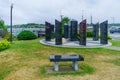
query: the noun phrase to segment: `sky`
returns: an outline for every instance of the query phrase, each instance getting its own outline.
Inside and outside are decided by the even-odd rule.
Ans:
[[[108,20],[109,23],[120,23],[120,0],[0,0],[0,19],[2,19],[4,20],[6,25],[9,25],[10,23],[10,6],[13,2],[13,25],[19,24],[34,23],[44,24],[45,22],[46,21],[47,21],[53,24],[55,23],[55,19],[60,20],[61,20],[60,14],[61,15],[66,16],[70,18],[71,19],[78,20],[76,21],[81,22],[82,20],[82,14],[84,19],[87,19],[87,23],[90,23],[91,19],[91,14],[92,16],[92,22],[95,23],[99,22],[100,23],[106,20]]]

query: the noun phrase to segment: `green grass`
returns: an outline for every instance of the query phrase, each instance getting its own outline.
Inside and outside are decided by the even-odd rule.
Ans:
[[[120,66],[120,58],[118,59],[107,61],[108,62],[113,63],[115,65]]]
[[[108,76],[114,76],[114,75],[111,70],[112,70],[112,68],[116,67],[120,65],[120,51],[111,50],[102,48],[88,49],[70,48],[62,48],[46,46],[39,43],[40,38],[35,40],[18,41],[14,41],[10,48],[6,50],[0,52],[0,80],[6,80],[10,79],[14,80],[19,77],[19,79],[17,80],[23,80],[27,78],[29,80],[40,80],[38,79],[45,80],[43,79],[49,80],[47,79],[52,80],[54,76],[55,80],[56,78],[56,74],[58,78],[62,79],[64,74],[64,78],[69,80],[69,79],[65,77],[69,76],[74,75],[75,75],[74,78],[77,79],[76,77],[78,77],[82,76],[83,78],[84,79],[86,75],[98,75],[102,77],[103,72],[107,69],[103,69],[109,67],[110,67],[110,70],[107,70],[107,71],[111,71],[111,74],[110,72],[106,72],[105,75]],[[51,66],[55,65],[51,62],[50,63],[49,56],[52,55],[71,55],[78,54],[79,54],[83,56],[85,60],[85,61],[79,63],[80,66],[83,70],[83,72],[75,72],[74,74],[70,73],[66,73],[48,74],[46,73],[45,68],[47,66]],[[111,40],[111,42],[115,45],[120,42],[118,40],[118,42]],[[70,65],[72,64],[66,63],[61,63],[60,65]],[[114,80],[119,80],[120,77],[115,75],[116,76]],[[116,68],[116,71],[113,72],[118,73],[117,71],[119,71],[119,68]],[[49,79],[50,78],[52,79]]]
[[[111,41],[113,46],[117,46],[120,47],[120,40],[110,40],[110,43]]]
[[[6,76],[12,72],[13,71],[15,71],[15,68],[19,65],[15,65],[9,66],[5,63],[1,64],[0,65],[0,69],[2,69],[0,72],[0,80],[3,80],[5,76]],[[4,67],[5,67],[5,68],[4,69]]]

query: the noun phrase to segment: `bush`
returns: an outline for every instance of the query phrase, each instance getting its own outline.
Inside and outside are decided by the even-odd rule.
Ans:
[[[0,29],[0,36],[4,39],[5,39],[9,40],[10,36],[10,35],[6,30]]]
[[[6,40],[0,40],[0,51],[3,50],[4,50],[10,47],[10,43]]]
[[[88,30],[87,32],[86,30],[87,37],[93,37],[93,31],[92,30]],[[111,40],[112,38],[111,39],[110,35],[108,35],[108,39]],[[79,38],[80,34],[79,32],[78,35],[78,39],[80,39],[80,36]],[[100,34],[99,37],[100,39]]]
[[[37,37],[34,33],[28,30],[26,30],[22,31],[22,32],[18,34],[17,39],[20,40],[30,40],[38,38]]]
[[[6,34],[3,38],[7,40],[10,40],[10,34]]]
[[[111,35],[108,35],[108,40],[109,40],[113,39],[109,36]],[[100,34],[99,37],[100,39]]]
[[[3,38],[9,41],[10,41],[11,36],[9,32],[8,34],[6,34]],[[12,33],[12,40],[15,40],[15,37]]]
[[[86,37],[90,37],[89,38],[93,37],[93,33],[92,30],[87,30],[86,33]],[[77,36],[78,40],[80,40],[80,33],[77,34],[78,38]]]
[[[108,39],[111,40],[112,39],[108,34]]]
[[[8,32],[2,29],[0,29],[0,36],[3,38],[7,33]]]
[[[92,30],[88,30],[87,33],[87,37],[93,37],[93,31]]]

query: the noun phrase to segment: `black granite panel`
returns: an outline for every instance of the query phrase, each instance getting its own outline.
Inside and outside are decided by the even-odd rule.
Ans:
[[[57,20],[55,20],[55,29],[56,27],[55,32],[55,38],[56,36],[55,40],[55,44],[58,45],[62,45],[62,26],[61,22],[60,22]]]
[[[105,21],[101,23],[100,26],[100,43],[103,44],[108,44],[108,21]]]

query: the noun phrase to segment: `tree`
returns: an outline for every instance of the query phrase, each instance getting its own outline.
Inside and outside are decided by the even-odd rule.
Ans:
[[[4,22],[1,18],[0,21],[0,36],[3,37],[9,32],[7,32],[7,28],[4,24]]]
[[[62,27],[66,24],[68,24],[70,20],[68,17],[63,17],[62,20]]]
[[[64,25],[69,23],[70,19],[67,17],[63,17],[61,23],[62,21],[62,33],[64,36]]]
[[[0,21],[0,29],[2,29],[6,31],[7,31],[7,28],[4,24],[4,22],[1,18]]]

